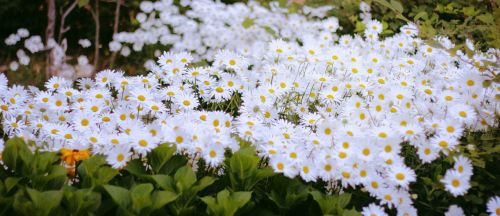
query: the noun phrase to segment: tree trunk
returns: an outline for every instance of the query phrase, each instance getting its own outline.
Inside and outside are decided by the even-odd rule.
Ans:
[[[113,32],[113,36],[118,33],[119,20],[120,16],[120,9],[122,1],[123,0],[116,0],[116,5],[114,19]],[[117,54],[117,52],[113,52],[111,56],[110,65],[110,67],[112,67],[114,66],[114,62],[116,58]]]
[[[55,0],[46,0],[47,6],[47,25],[45,35],[45,42],[46,46],[48,46],[49,40],[54,37],[55,26],[56,20],[56,7]],[[46,77],[47,79],[53,75],[51,71],[52,59],[50,49],[46,54],[46,63],[45,67],[46,73]]]
[[[94,65],[94,71],[93,76],[97,72],[99,59],[100,40],[99,35],[100,37],[100,27],[99,8],[99,0],[95,0],[95,7],[94,18],[96,27],[95,28],[95,45],[94,58],[94,62],[93,67]]]

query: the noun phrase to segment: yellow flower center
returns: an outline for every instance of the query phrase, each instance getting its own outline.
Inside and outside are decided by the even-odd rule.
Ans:
[[[147,141],[143,139],[140,139],[142,140],[138,140],[140,141],[138,142],[140,146],[145,147],[148,145]]]

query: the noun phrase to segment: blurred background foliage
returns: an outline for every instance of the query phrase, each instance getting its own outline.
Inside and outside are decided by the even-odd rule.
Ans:
[[[472,39],[478,48],[485,52],[488,48],[500,48],[500,0],[365,0],[371,7],[372,18],[382,21],[385,28],[382,36],[389,36],[399,31],[400,27],[409,21],[416,23],[420,29],[420,37],[426,40],[430,40],[437,35],[447,36],[457,44],[456,49],[463,48],[466,38]],[[47,11],[46,0],[0,0],[0,19],[2,23],[0,27],[0,66],[6,67],[11,60],[15,58],[17,46],[8,46],[2,41],[19,28],[27,28],[32,35],[40,35],[44,38],[47,21]],[[100,0],[100,22],[101,28],[100,35],[101,41],[99,69],[111,67],[123,70],[130,75],[145,74],[143,66],[144,60],[153,58],[155,50],[164,50],[169,48],[160,45],[146,46],[142,52],[134,52],[127,58],[119,56],[114,65],[110,65],[111,53],[107,45],[112,40],[114,13],[117,0]],[[291,12],[295,12],[304,5],[312,7],[324,5],[330,5],[334,7],[329,13],[330,16],[338,17],[342,28],[338,34],[347,34],[362,33],[364,27],[361,21],[359,7],[361,0],[278,0],[283,7],[288,7]],[[66,20],[67,25],[71,28],[64,36],[68,41],[68,50],[69,62],[76,62],[76,57],[81,54],[89,56],[91,62],[93,57],[93,48],[83,48],[77,44],[79,39],[87,38],[93,42],[95,26],[90,12],[82,7],[78,7],[69,14]],[[44,56],[48,52],[43,52],[32,57],[32,61],[29,66],[21,66],[17,72],[6,73],[11,83],[40,86],[46,78],[44,74]],[[119,31],[133,31],[140,25],[135,18],[139,10],[140,0],[123,0],[119,22]],[[73,1],[65,0],[56,0],[57,14],[57,23],[64,9]],[[248,2],[248,0],[221,0],[226,3]],[[256,0],[264,5],[269,5],[270,0]],[[81,0],[91,5],[96,2]]]

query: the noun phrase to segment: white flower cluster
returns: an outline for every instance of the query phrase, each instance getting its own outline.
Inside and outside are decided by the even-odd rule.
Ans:
[[[95,79],[80,79],[77,90],[68,82],[60,78],[52,78],[46,84],[46,92],[33,88],[28,91],[19,86],[7,87],[5,76],[0,77],[0,106],[3,117],[3,127],[9,136],[22,136],[36,141],[41,148],[55,152],[62,148],[89,149],[95,154],[104,154],[113,167],[124,167],[130,158],[146,153],[161,143],[168,142],[176,145],[179,152],[202,158],[213,168],[221,164],[225,149],[235,150],[239,148],[236,136],[249,141],[256,147],[261,157],[269,158],[269,164],[277,172],[290,177],[299,176],[306,181],[339,181],[343,187],[363,187],[384,206],[397,209],[401,215],[417,215],[409,191],[410,184],[416,180],[416,173],[404,163],[403,144],[416,148],[421,162],[427,163],[453,151],[458,152],[453,169],[447,172],[442,181],[449,192],[456,196],[466,193],[473,170],[470,161],[459,153],[457,146],[464,131],[484,130],[498,124],[495,117],[500,111],[500,84],[487,82],[500,68],[491,66],[500,50],[494,50],[469,56],[459,51],[453,55],[445,49],[430,46],[416,37],[418,29],[411,24],[402,27],[400,33],[380,41],[378,36],[382,29],[380,22],[369,20],[365,32],[365,37],[345,35],[337,39],[332,32],[304,31],[298,40],[274,40],[268,44],[256,41],[251,53],[223,50],[214,52],[212,66],[191,67],[197,52],[163,53],[148,76],[130,77],[111,70],[100,72]],[[159,19],[171,25],[179,19],[185,23],[176,27],[182,29],[192,25],[180,16],[169,16],[176,7],[162,8],[160,4],[149,3],[141,7],[147,14],[154,10],[165,12],[168,19]],[[236,118],[222,111],[207,111],[209,107],[216,107],[221,102],[237,103],[240,97],[242,101]],[[174,46],[174,50],[190,47],[192,41],[203,40],[186,33],[183,40]],[[363,210],[364,214],[383,214],[383,207],[373,204]],[[191,7],[206,16],[217,20],[217,16],[209,16],[210,7],[195,9],[198,1],[192,1]],[[226,12],[219,15],[236,11],[245,15],[245,10],[215,4]],[[249,44],[239,41],[232,46],[231,37],[223,47],[235,46],[241,49]],[[154,38],[159,35],[156,30],[150,29]],[[195,48],[204,44],[194,41]],[[212,41],[213,47],[218,47],[218,41]],[[193,21],[196,30],[200,27]]]
[[[44,49],[44,45],[40,36],[36,35],[29,37],[30,35],[29,31],[23,28],[19,28],[17,32],[10,35],[4,41],[6,45],[11,46],[15,45],[23,39],[24,39],[24,47],[32,53],[36,53]],[[19,68],[19,64],[24,65],[28,65],[30,62],[30,58],[23,49],[18,49],[16,54],[18,61],[12,61],[9,65],[10,70],[15,71]]]
[[[330,33],[336,31],[339,26],[337,18],[330,18],[322,20],[310,19],[306,16],[296,13],[288,13],[287,9],[279,7],[278,2],[270,2],[270,9],[264,7],[257,2],[251,1],[247,4],[242,3],[226,4],[210,0],[192,0],[182,1],[182,6],[175,5],[172,0],[163,0],[155,2],[142,1],[140,7],[142,11],[136,17],[141,27],[133,32],[121,32],[115,35],[109,45],[111,51],[117,51],[130,48],[124,44],[132,44],[133,51],[141,51],[144,45],[153,44],[172,45],[171,52],[182,52],[187,51],[192,53],[195,61],[203,59],[212,60],[219,49],[234,51],[244,55],[261,56],[265,51],[266,44],[276,37],[285,38],[291,40],[305,40],[304,36],[312,33],[319,34],[328,39],[335,36]],[[317,8],[308,8],[304,13],[322,17],[331,7],[326,6]]]

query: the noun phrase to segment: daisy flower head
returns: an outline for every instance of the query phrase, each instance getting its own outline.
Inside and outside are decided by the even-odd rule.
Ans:
[[[192,94],[182,94],[177,97],[176,96],[176,101],[179,106],[184,110],[192,110],[196,108],[199,104],[198,99]]]
[[[270,158],[270,162],[271,166],[275,172],[279,173],[283,173],[283,175],[284,175],[291,178],[295,177],[298,173],[298,170],[293,166],[291,162],[286,159],[279,156],[275,156]]]
[[[467,157],[460,155],[456,156],[454,158],[455,165],[454,163],[454,169],[459,173],[465,176],[472,176],[473,172],[473,168],[472,163]]]
[[[103,70],[96,74],[96,79],[95,77],[96,83],[96,84],[102,87],[103,87],[113,82],[116,77],[117,79],[118,74],[113,70],[109,70],[109,69],[107,70]]]
[[[180,52],[182,53],[178,53],[174,56],[176,61],[180,62],[181,63],[186,65],[190,63],[193,59],[193,57],[190,53],[186,52]]]
[[[463,104],[455,104],[449,107],[449,112],[451,117],[452,117],[460,122],[467,124],[465,125],[470,125],[476,122],[476,118],[477,116],[475,110],[471,106]]]
[[[441,179],[441,181],[444,185],[446,190],[456,197],[459,196],[464,195],[470,187],[470,178],[464,178],[464,175],[455,170],[448,170],[445,175],[443,179]]]
[[[176,59],[176,57],[174,53],[168,52],[163,52],[163,53],[158,59],[157,63],[163,68],[168,65],[174,63],[174,62]]]
[[[465,216],[464,212],[462,208],[456,205],[451,205],[448,209],[448,211],[443,215],[448,216]]]
[[[223,66],[229,69],[232,69],[237,72],[247,69],[248,65],[247,59],[243,57],[236,53],[230,51],[224,50],[220,50],[215,57],[215,65],[221,67]]]
[[[288,48],[288,44],[284,41],[281,39],[277,39],[272,41],[271,41],[269,45],[269,48],[272,54],[272,55],[277,57],[282,56],[289,51]]]
[[[61,77],[56,76],[52,76],[45,84],[45,87],[50,91],[54,91],[65,88],[70,87],[71,87],[71,82]]]
[[[490,215],[491,216],[499,216],[500,214],[500,198],[499,196],[495,196],[490,198],[487,203],[487,210]]]
[[[116,169],[120,169],[126,166],[127,163],[130,159],[132,154],[128,145],[121,145],[119,146],[114,146],[107,151],[106,152],[106,159],[107,163],[111,165],[112,167]]]
[[[389,216],[387,215],[389,214],[385,213],[384,208],[374,203],[372,203],[365,207],[363,207],[361,214],[364,216]]]
[[[379,21],[375,20],[371,20],[366,23],[366,28],[365,33],[375,33],[377,35],[381,33],[383,29],[382,23]]]
[[[137,153],[145,155],[145,154],[153,149],[158,145],[157,138],[153,137],[148,133],[144,132],[138,132],[132,141],[132,147]]]
[[[429,144],[423,144],[419,146],[417,150],[417,154],[418,154],[423,163],[429,163],[433,161],[439,157],[439,148],[433,145]]]
[[[221,145],[217,144],[210,144],[206,145],[203,151],[203,156],[204,160],[208,163],[208,165],[212,167],[216,167],[220,165],[224,159],[224,149]]]
[[[416,179],[416,175],[414,171],[408,167],[407,167],[403,165],[395,165],[397,166],[392,166],[390,170],[389,171],[389,177],[390,175],[392,181],[397,184],[405,188],[408,188],[410,182],[414,182]]]

